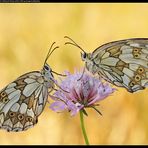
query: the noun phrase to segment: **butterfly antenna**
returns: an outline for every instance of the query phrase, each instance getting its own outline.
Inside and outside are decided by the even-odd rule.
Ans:
[[[58,46],[54,47],[54,49],[53,46],[56,42],[53,42],[49,50],[45,60],[44,63],[45,66],[45,62],[46,63],[48,59],[54,51],[58,48],[60,47]],[[53,49],[52,51],[52,47]]]
[[[65,45],[70,44],[77,47],[83,51],[85,53],[86,53],[83,48],[80,47],[74,40],[67,36],[64,36],[64,38],[66,38],[70,40],[72,42],[65,42]]]

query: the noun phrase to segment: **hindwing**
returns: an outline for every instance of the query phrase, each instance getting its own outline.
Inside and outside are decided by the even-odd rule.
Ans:
[[[104,79],[117,86],[124,87],[130,92],[134,92],[138,90],[145,89],[143,88],[148,87],[148,39],[136,38],[134,39],[130,39],[117,41],[108,43],[101,46],[96,49],[92,54],[92,58],[94,62],[98,67],[98,74],[102,76]]]
[[[5,129],[8,131],[23,131],[34,126],[37,122],[38,121],[38,117],[42,112],[45,106],[48,96],[48,89],[45,84],[45,80],[44,78],[39,71],[32,71],[34,72],[27,73],[21,76],[17,79],[11,83],[6,86],[5,88],[0,91],[0,128]]]

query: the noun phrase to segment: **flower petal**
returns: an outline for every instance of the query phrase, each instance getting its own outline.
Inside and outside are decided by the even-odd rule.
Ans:
[[[74,104],[72,101],[68,101],[67,104],[69,110],[71,114],[71,116],[72,116],[76,115],[83,106],[84,105],[82,105],[78,103]]]
[[[83,73],[83,78],[82,75],[82,71],[80,72],[76,71],[74,74],[70,74],[67,70],[65,73],[67,76],[63,81],[62,78],[60,84],[58,84],[62,89],[67,91],[70,93],[67,93],[61,90],[60,89],[55,92],[51,98],[55,101],[55,102],[51,104],[50,108],[55,111],[58,112],[60,112],[66,109],[68,109],[68,111],[70,111],[71,116],[73,116],[77,114],[78,112],[86,107],[90,107],[95,106],[95,103],[99,101],[104,99],[116,90],[116,89],[113,88],[109,86],[109,84],[101,82],[101,80],[92,76],[87,73]],[[81,76],[81,80],[80,78]]]
[[[57,102],[53,102],[50,106],[50,110],[51,109],[56,112],[61,112],[67,108],[66,104],[64,102],[60,101],[55,101]]]

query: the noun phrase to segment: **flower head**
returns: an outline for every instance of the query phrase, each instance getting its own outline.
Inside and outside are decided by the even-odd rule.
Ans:
[[[82,77],[82,72],[76,72],[73,74],[68,73],[70,72],[65,72],[67,76],[64,80],[61,81],[61,84],[58,85],[64,90],[58,89],[51,97],[54,101],[50,106],[50,107],[53,111],[60,112],[66,110],[64,109],[68,109],[70,111],[71,115],[76,115],[80,110],[84,110],[84,108],[89,107],[94,107],[98,101],[105,99],[108,96],[116,90],[108,85],[108,83],[103,83],[98,79],[86,73],[84,73],[82,78],[80,79],[81,75]]]

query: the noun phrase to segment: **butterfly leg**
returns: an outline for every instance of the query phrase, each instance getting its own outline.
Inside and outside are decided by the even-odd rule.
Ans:
[[[55,81],[51,79],[52,82],[59,88],[63,91],[67,93],[69,93],[69,92],[61,88]],[[57,89],[53,88],[53,90],[57,91]]]

